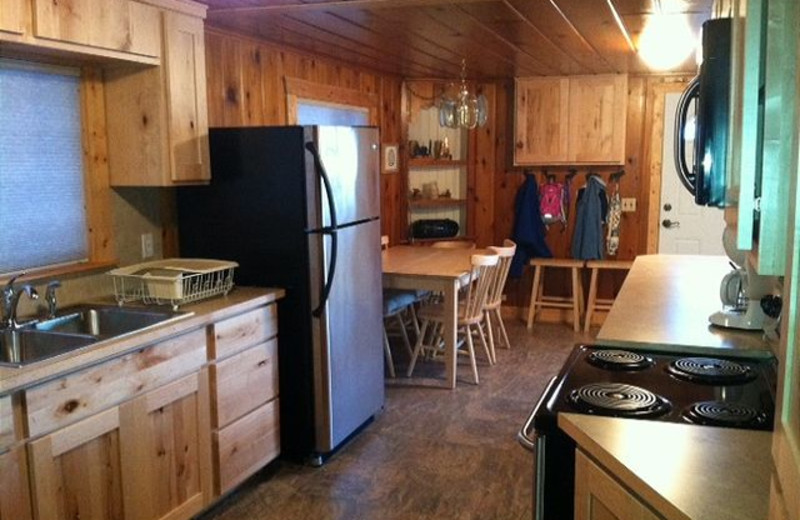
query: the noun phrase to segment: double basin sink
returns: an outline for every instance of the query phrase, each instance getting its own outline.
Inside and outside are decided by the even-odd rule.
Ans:
[[[121,307],[113,305],[79,305],[63,309],[53,318],[28,323],[15,330],[0,330],[0,366],[20,367],[27,364],[61,355],[96,343],[104,340],[118,338],[186,317],[190,314],[156,307]]]

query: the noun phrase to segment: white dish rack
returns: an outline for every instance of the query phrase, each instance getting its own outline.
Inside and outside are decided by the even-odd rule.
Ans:
[[[118,304],[135,301],[141,301],[147,304],[171,304],[174,310],[183,304],[222,294],[226,294],[233,288],[233,275],[238,263],[230,261],[202,259],[172,258],[141,263],[112,270],[107,273],[113,277],[115,296]]]

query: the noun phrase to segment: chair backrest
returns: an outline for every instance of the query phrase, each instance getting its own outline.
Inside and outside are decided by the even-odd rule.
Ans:
[[[381,238],[381,250],[384,250],[389,248],[389,236],[387,235],[382,235]]]
[[[463,240],[450,240],[446,241],[439,241],[433,242],[430,246],[435,248],[450,249],[475,249],[476,247],[475,242]]]
[[[471,260],[472,268],[469,283],[467,287],[467,293],[460,318],[466,320],[478,320],[482,317],[484,305],[485,305],[489,294],[489,290],[494,280],[499,257],[493,254],[491,255],[472,255]]]
[[[516,250],[516,243],[507,239],[503,241],[503,247],[495,246],[488,248],[498,255],[498,266],[495,272],[493,283],[489,290],[489,294],[486,304],[488,306],[498,306],[502,301],[502,295],[509,271],[511,262]]]

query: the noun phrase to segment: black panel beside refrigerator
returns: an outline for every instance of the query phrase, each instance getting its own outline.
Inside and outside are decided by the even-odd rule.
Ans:
[[[177,198],[181,256],[230,259],[239,262],[236,284],[285,288],[287,297],[279,302],[279,345],[281,449],[283,458],[320,462],[381,409],[384,403],[380,263],[378,132],[374,127],[305,127],[211,128],[210,133],[212,178],[211,185],[179,188]]]

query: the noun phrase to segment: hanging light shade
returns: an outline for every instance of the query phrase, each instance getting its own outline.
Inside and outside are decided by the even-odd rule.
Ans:
[[[470,92],[466,80],[466,61],[462,59],[461,80],[455,97],[449,96],[447,92],[443,93],[439,101],[439,123],[441,127],[473,129],[486,124],[488,118],[486,97],[482,94],[478,95]]]

